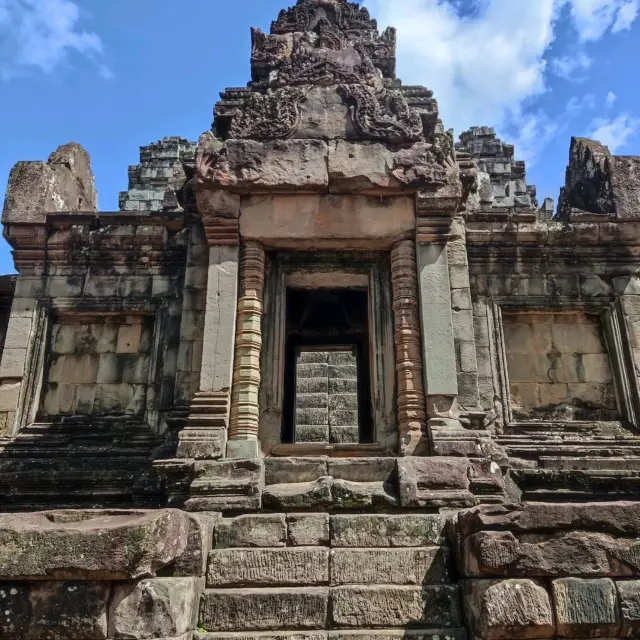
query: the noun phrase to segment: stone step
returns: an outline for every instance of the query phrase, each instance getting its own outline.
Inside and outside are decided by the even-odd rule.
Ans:
[[[459,628],[455,629],[445,628],[443,629],[371,629],[349,630],[313,631],[303,632],[299,631],[287,632],[288,631],[237,633],[212,633],[197,631],[193,640],[403,640],[467,640],[466,630]]]
[[[375,548],[353,549],[332,549],[316,546],[263,549],[242,548],[228,549],[216,549],[210,552],[207,575],[207,587],[213,588],[228,587],[240,588],[251,587],[272,587],[340,585],[438,585],[451,582],[452,568],[452,558],[448,548],[435,546],[403,549]]]
[[[538,469],[512,469],[510,475],[513,480],[522,492],[522,499],[529,501],[544,501],[548,500],[557,501],[586,500],[591,501],[619,499],[632,497],[636,498],[640,497],[640,471],[624,469],[619,470],[609,469],[564,470],[552,469]]]
[[[606,457],[546,457],[542,456],[539,460],[539,464],[540,468],[544,469],[567,470],[603,470],[640,471],[640,457],[636,458]]]
[[[459,589],[457,585],[426,586],[401,586],[378,585],[370,586],[310,587],[247,589],[205,589],[201,602],[199,630],[214,632],[233,632],[289,630],[323,630],[329,627],[351,629],[360,631],[369,627],[377,628],[412,627],[462,627],[462,619]]]

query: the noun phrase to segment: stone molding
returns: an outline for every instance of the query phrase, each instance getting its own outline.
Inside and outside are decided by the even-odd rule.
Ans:
[[[391,253],[391,264],[396,355],[396,365],[398,385],[397,396],[400,451],[403,455],[420,455],[428,452],[428,438],[425,432],[426,424],[425,401],[419,320],[417,269],[415,243],[409,240],[397,242]]]
[[[243,246],[240,267],[240,287],[238,305],[231,412],[229,431],[229,440],[257,441],[259,425],[260,358],[262,343],[262,331],[263,301],[265,270],[265,250],[259,242],[248,242]]]

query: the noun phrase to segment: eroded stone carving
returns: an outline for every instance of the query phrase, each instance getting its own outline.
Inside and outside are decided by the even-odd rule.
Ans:
[[[401,143],[405,141],[418,142],[423,136],[422,122],[418,113],[410,109],[404,97],[400,91],[383,89],[377,93],[374,88],[359,84],[341,84],[338,88],[339,93],[350,105],[352,119],[357,129],[365,139],[377,139],[386,140],[393,143]]]

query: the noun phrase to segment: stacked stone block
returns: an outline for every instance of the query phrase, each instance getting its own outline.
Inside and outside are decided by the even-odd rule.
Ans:
[[[209,556],[207,583],[201,607],[197,638],[204,640],[244,637],[285,638],[336,640],[353,637],[372,640],[392,638],[463,638],[459,592],[452,580],[452,557],[445,535],[445,517],[438,515],[335,515],[309,512],[248,515],[220,519],[216,526],[213,549]]]
[[[146,397],[149,380],[153,324],[150,318],[139,316],[125,316],[118,321],[102,318],[93,318],[90,323],[78,322],[57,323],[53,325],[49,350],[50,362],[46,373],[43,393],[42,418],[48,420],[65,416],[82,415],[104,416],[121,414],[142,416],[146,408]]]
[[[183,186],[187,179],[182,163],[183,159],[192,157],[195,152],[196,144],[180,137],[166,137],[159,141],[140,148],[140,164],[129,167],[129,190],[120,193],[119,202],[120,209],[124,211],[150,211],[177,210],[176,192]]]
[[[531,503],[507,507],[483,507],[460,514],[458,524],[460,538],[459,565],[462,573],[465,610],[471,633],[480,640],[511,640],[519,638],[585,638],[589,637],[636,638],[640,632],[640,587],[637,563],[632,559],[638,536],[638,504],[620,502],[607,504],[566,504],[547,505]]]
[[[328,443],[337,444],[359,442],[358,414],[358,380],[357,361],[355,353],[347,351],[312,351],[302,350],[296,362],[296,409],[295,438],[296,442]]]
[[[520,419],[542,419],[546,418],[573,419],[618,420],[617,402],[608,354],[598,318],[584,313],[537,313],[503,314],[503,324],[507,363],[514,416]]]
[[[476,161],[480,170],[477,196],[480,207],[491,207],[528,209],[538,206],[535,187],[526,184],[526,169],[524,161],[516,161],[514,155],[514,146],[506,144],[497,137],[494,129],[490,127],[474,127],[462,133],[456,147],[458,151],[465,152]]]

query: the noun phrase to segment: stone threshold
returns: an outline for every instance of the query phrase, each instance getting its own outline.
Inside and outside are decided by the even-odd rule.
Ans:
[[[270,453],[271,457],[324,457],[326,456],[340,458],[363,457],[384,457],[389,454],[378,444],[339,444],[317,443],[297,443],[293,444],[282,444],[274,446]]]

